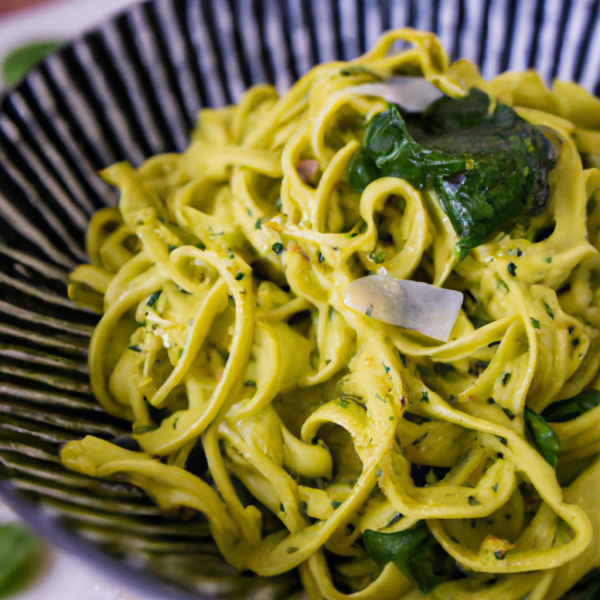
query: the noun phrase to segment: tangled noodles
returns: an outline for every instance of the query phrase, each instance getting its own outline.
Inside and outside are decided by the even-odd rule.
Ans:
[[[451,65],[433,34],[404,29],[386,33],[371,51],[352,62],[319,64],[280,98],[271,85],[249,89],[237,106],[202,110],[187,151],[152,157],[137,169],[124,162],[104,170],[103,177],[121,191],[120,205],[97,212],[87,232],[90,264],[78,267],[71,276],[70,298],[103,314],[92,339],[88,358],[95,397],[108,413],[131,420],[138,452],[92,437],[65,445],[61,460],[71,469],[99,478],[121,477],[144,489],[162,508],[188,507],[205,515],[218,548],[230,565],[268,577],[297,567],[310,599],[396,600],[405,599],[555,600],[600,562],[600,376],[600,170],[600,102],[574,83],[555,82],[550,92],[535,72],[505,73],[488,82],[464,59]],[[451,328],[449,341],[437,341],[406,320],[404,328],[380,319],[391,299],[373,286],[364,311],[346,299],[351,283],[377,273],[381,281],[422,281],[425,296],[435,299],[440,287],[463,294],[455,321],[424,305],[418,317]],[[200,443],[206,458],[206,475],[194,475],[190,452]]]

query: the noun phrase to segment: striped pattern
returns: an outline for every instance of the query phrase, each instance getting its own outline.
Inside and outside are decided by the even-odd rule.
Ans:
[[[116,203],[115,194],[96,174],[99,169],[124,158],[137,165],[154,153],[183,150],[199,109],[237,101],[249,85],[270,80],[282,92],[317,62],[355,57],[369,47],[385,29],[404,26],[435,30],[452,57],[465,57],[479,63],[486,78],[506,69],[536,68],[548,82],[554,77],[579,80],[589,90],[600,93],[600,0],[238,0],[157,0],[141,4],[69,45],[35,71],[3,101],[0,110],[0,477],[0,493],[23,512],[28,520],[63,545],[91,557],[148,594],[185,598],[185,594],[144,580],[144,569],[208,597],[228,594],[232,598],[286,598],[297,580],[284,577],[266,588],[258,578],[236,578],[219,557],[201,518],[183,525],[165,518],[139,490],[127,485],[98,482],[63,470],[58,459],[59,446],[86,433],[125,440],[127,425],[103,413],[90,395],[86,363],[87,346],[96,318],[72,305],[66,297],[67,272],[85,259],[84,238],[87,221],[97,208]],[[41,501],[44,511],[17,501],[16,490],[29,499]],[[126,558],[125,562],[113,562],[97,549],[101,547]],[[56,515],[79,534],[75,535],[56,521]]]

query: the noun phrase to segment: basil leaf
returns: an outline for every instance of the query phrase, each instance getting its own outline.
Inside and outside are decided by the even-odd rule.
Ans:
[[[374,180],[386,176],[401,177],[419,190],[434,189],[459,238],[455,251],[460,260],[508,221],[527,213],[539,212],[545,205],[549,196],[548,173],[557,164],[552,145],[539,128],[531,125],[508,106],[497,102],[492,112],[490,97],[474,87],[466,97],[458,99],[444,97],[433,103],[423,114],[406,114],[406,122],[397,106],[392,105],[369,120],[363,142],[348,165],[348,182],[354,188],[361,191]]]
[[[542,416],[549,422],[564,422],[574,419],[591,410],[600,404],[600,391],[592,390],[594,391],[583,392],[572,398],[563,400],[550,405],[542,412]]]
[[[57,50],[62,44],[62,42],[56,41],[44,41],[25,45],[14,50],[5,58],[3,65],[3,75],[5,83],[10,87],[15,84],[26,75],[26,73],[38,64],[49,55]]]
[[[525,407],[524,415],[525,417],[525,432],[528,439],[532,445],[535,445],[542,456],[555,469],[557,461],[557,454],[560,446],[560,442],[558,436],[555,432],[548,424],[544,418],[536,413],[528,407]]]
[[[415,582],[422,593],[427,594],[440,584],[453,578],[455,567],[454,560],[442,548],[429,531],[425,523],[421,521],[416,527],[403,531],[391,533],[384,533],[370,530],[366,530],[363,534],[363,540],[367,551],[373,560],[382,567],[391,561],[404,574]]]
[[[0,594],[4,595],[11,592],[16,581],[23,575],[29,572],[31,566],[31,562],[34,558],[38,544],[37,539],[25,526],[17,523],[10,523],[0,526]]]

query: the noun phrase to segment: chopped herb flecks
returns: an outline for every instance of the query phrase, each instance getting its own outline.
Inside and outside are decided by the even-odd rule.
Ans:
[[[162,290],[158,290],[151,295],[147,302],[147,306],[152,307],[155,305],[162,292]]]
[[[497,288],[505,293],[508,293],[509,291],[508,285],[503,280],[498,278],[497,281]]]
[[[427,437],[428,433],[424,433],[423,435],[416,439],[412,442],[412,445],[415,446],[419,444]]]
[[[407,366],[406,358],[404,354],[401,352],[399,352],[399,355],[404,368],[408,367]]]
[[[369,260],[376,264],[380,264],[384,262],[386,259],[386,253],[384,250],[378,249],[371,252],[368,256]]]
[[[502,409],[506,415],[511,421],[515,419],[515,415],[510,409],[503,407],[502,408]]]
[[[432,374],[429,368],[423,365],[417,363],[416,367],[419,372],[425,377],[431,377]]]

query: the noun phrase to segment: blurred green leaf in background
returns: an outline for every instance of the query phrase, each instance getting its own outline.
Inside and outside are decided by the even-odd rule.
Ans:
[[[63,42],[59,41],[42,41],[28,44],[17,48],[10,53],[5,59],[2,65],[3,78],[6,86],[13,86],[25,76],[27,72],[38,64],[49,55],[62,46]]]
[[[0,598],[4,598],[20,589],[29,579],[39,566],[41,544],[35,535],[25,526],[19,523],[7,523],[0,526]]]

